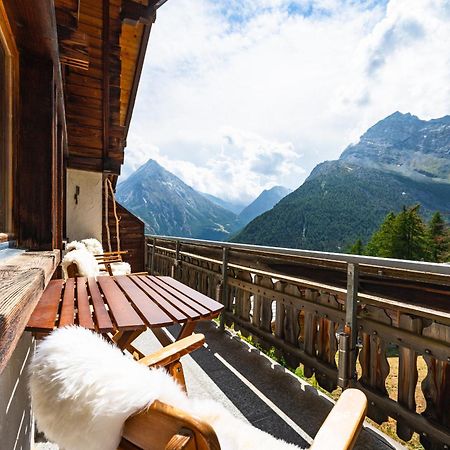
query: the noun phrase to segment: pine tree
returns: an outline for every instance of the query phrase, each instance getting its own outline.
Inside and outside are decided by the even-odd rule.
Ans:
[[[348,253],[351,254],[356,255],[360,255],[364,254],[364,247],[361,239],[357,239],[353,245],[349,247]]]
[[[445,222],[439,212],[436,212],[431,219],[427,231],[427,236],[429,252],[429,260],[435,262],[445,262],[450,250],[450,246],[449,233]]]
[[[416,205],[409,208],[404,207],[401,213],[396,216],[393,225],[393,238],[390,258],[391,257],[399,259],[420,260],[427,259],[427,243],[425,226],[419,213],[420,205]]]
[[[366,250],[366,254],[371,256],[386,257],[392,257],[393,250],[394,234],[394,225],[396,217],[394,213],[390,212],[385,218],[379,229],[373,234],[370,240],[367,245]]]

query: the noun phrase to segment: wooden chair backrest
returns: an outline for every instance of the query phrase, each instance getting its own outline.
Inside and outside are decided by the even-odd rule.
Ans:
[[[126,421],[122,435],[122,441],[119,448],[121,450],[141,449],[162,450],[220,450],[220,445],[215,432],[213,428],[208,424],[195,419],[193,417],[181,410],[158,401],[155,401],[148,409],[137,414],[131,417]]]
[[[220,450],[220,445],[214,430],[209,424],[196,420],[183,411],[155,400],[149,409],[129,418],[125,424],[120,450]],[[352,450],[363,424],[367,409],[367,399],[363,392],[356,389],[346,389],[322,425],[314,440],[310,450]]]

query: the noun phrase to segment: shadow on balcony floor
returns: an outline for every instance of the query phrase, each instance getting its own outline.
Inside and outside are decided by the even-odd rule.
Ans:
[[[333,405],[330,399],[258,351],[227,332],[223,334],[213,322],[199,324],[197,331],[205,334],[207,345],[192,354],[183,358],[183,363],[189,396],[200,398],[212,398],[224,404],[227,409],[237,416],[243,418],[255,426],[276,436],[301,447],[308,447]],[[355,449],[405,449],[367,424],[360,434]],[[137,346],[146,354],[160,346],[151,332],[147,332],[139,338]],[[178,329],[172,328],[172,337],[178,334]]]

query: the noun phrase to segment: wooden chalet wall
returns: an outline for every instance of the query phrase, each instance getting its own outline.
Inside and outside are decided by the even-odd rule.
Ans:
[[[4,4],[18,51],[18,78],[14,95],[15,111],[14,123],[15,147],[13,153],[13,181],[14,187],[13,200],[14,234],[18,241],[19,246],[35,250],[44,250],[62,247],[63,226],[63,179],[64,123],[62,95],[62,83],[59,62],[57,33],[54,21],[54,12],[51,2],[40,1],[38,6],[26,0],[5,0]]]
[[[126,138],[151,26],[156,16],[156,10],[161,1],[147,0],[0,0],[4,6],[17,50],[17,91],[14,95],[15,109],[13,191],[13,233],[21,247],[36,250],[62,248],[62,241],[65,234],[65,199],[67,168],[99,172],[116,184],[123,161]]]
[[[120,220],[120,234],[121,250],[125,250],[129,253],[123,256],[123,260],[130,263],[133,272],[140,272],[144,271],[145,263],[144,258],[145,246],[144,223],[120,204],[116,202],[117,213]],[[108,220],[110,232],[112,251],[117,250],[116,227],[116,221],[113,210],[113,202],[109,197],[108,210]],[[104,225],[103,234],[103,247],[105,251],[108,251],[107,231]]]
[[[109,0],[55,0],[56,12],[62,57],[65,66],[64,70],[68,140],[68,168],[102,172],[118,176],[123,162],[125,142],[143,60],[152,23],[155,18],[155,1]]]

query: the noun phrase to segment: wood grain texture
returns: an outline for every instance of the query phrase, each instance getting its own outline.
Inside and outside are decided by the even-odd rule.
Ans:
[[[103,293],[105,300],[109,307],[111,313],[118,328],[124,330],[135,330],[140,329],[145,330],[145,324],[136,312],[120,289],[115,283],[111,276],[100,276],[97,281]]]
[[[343,392],[343,393],[322,425],[315,438],[310,450],[352,450],[363,424],[367,409],[367,398],[361,391],[354,389],[349,389]]]
[[[123,433],[123,437],[138,447],[157,450],[163,450],[175,435],[179,434],[180,430],[185,429],[190,430],[195,436],[195,444],[192,448],[198,450],[220,450],[220,445],[216,435],[212,427],[204,422],[198,421],[188,414],[178,408],[155,401],[147,410],[130,418],[126,421]]]
[[[116,281],[122,288],[140,313],[146,322],[151,327],[160,327],[170,325],[173,323],[173,319],[156,304],[149,299],[147,295],[143,296],[144,291],[140,289],[138,285],[133,282],[133,278],[125,276],[115,277]]]
[[[59,251],[50,252],[34,252],[24,253],[1,262],[0,267],[0,374],[7,363],[19,339],[23,332],[31,314],[55,270],[59,262]]]

